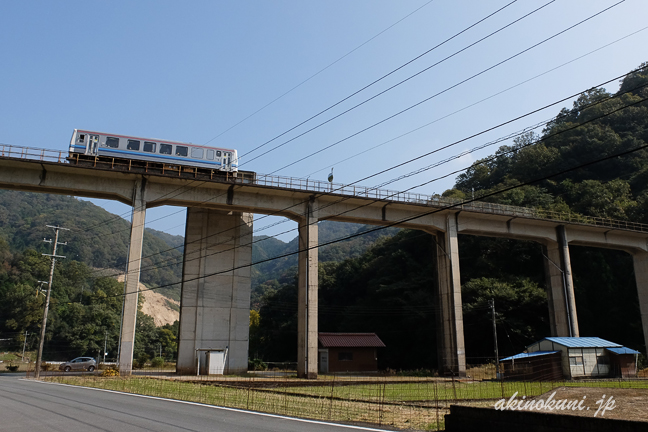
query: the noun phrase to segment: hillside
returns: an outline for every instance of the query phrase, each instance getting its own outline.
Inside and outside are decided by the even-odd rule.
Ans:
[[[60,254],[65,255],[68,259],[80,261],[93,268],[108,268],[125,269],[130,233],[130,223],[119,216],[114,215],[91,203],[68,196],[0,190],[0,236],[6,240],[12,252],[20,252],[26,249],[33,249],[41,253],[51,253],[51,245],[43,242],[44,238],[52,238],[55,232],[45,225],[57,225],[71,230],[61,232],[59,241],[68,243],[59,249]],[[181,253],[147,229],[144,234],[143,247],[143,257],[141,281],[151,285],[163,285],[179,281],[181,274]],[[165,266],[154,266],[160,262],[165,262]]]
[[[454,188],[444,192],[444,196],[465,199],[489,195],[487,201],[648,223],[648,69],[626,76],[616,94],[600,89],[593,89],[581,95],[570,108],[563,108],[541,133],[524,133],[492,155],[476,162],[457,178]],[[376,332],[386,344],[379,357],[379,368],[406,369],[434,368],[437,362],[436,346],[438,304],[434,294],[436,279],[434,240],[430,235],[415,231],[403,230],[355,258],[320,266],[319,330],[331,332]],[[468,364],[481,364],[494,361],[489,301],[494,298],[497,312],[497,333],[500,357],[522,352],[527,345],[549,334],[549,317],[545,287],[544,258],[540,244],[528,241],[460,235],[459,244],[465,345]],[[596,336],[646,352],[631,255],[626,252],[575,246],[570,246],[580,336]],[[260,326],[251,336],[251,350],[267,361],[292,361],[296,359],[297,306],[295,280],[284,280],[263,298],[260,310]]]

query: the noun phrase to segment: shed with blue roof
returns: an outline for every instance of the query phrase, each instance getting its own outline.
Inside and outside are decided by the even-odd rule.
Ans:
[[[533,356],[543,360],[533,362],[535,371],[550,371],[555,368],[556,355],[549,356],[550,354],[560,353],[560,364],[564,378],[569,379],[592,377],[627,377],[636,376],[637,351],[626,348],[619,344],[596,337],[548,337],[528,346],[525,353],[502,360],[502,361],[527,359],[529,365],[528,357]],[[523,355],[527,357],[517,357]]]

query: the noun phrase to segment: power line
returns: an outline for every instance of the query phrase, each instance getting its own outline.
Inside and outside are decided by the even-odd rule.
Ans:
[[[625,1],[626,0],[622,0],[617,3],[551,36],[485,69],[439,92],[416,103],[361,130],[305,156],[278,169],[269,174],[272,174],[294,165],[318,154],[363,133],[396,117],[418,106],[431,100],[436,97],[473,79],[511,60],[535,48],[572,29],[588,21]]]
[[[485,148],[489,146],[522,134],[547,124],[562,116],[562,115],[524,129],[523,130],[495,140],[441,161],[438,161],[433,164],[423,168],[418,169],[412,172],[386,182],[372,188],[376,189],[381,186],[418,174],[440,165],[457,159],[475,151]],[[551,104],[535,110],[479,133],[434,150],[425,154],[418,156],[399,165],[402,166],[428,156],[437,152],[455,145],[504,125],[520,119],[549,107],[573,98],[581,92],[562,99]],[[603,99],[592,102],[586,107],[592,107],[636,90],[640,88],[644,88],[648,84],[644,84],[615,95],[608,99]],[[431,180],[396,193],[403,193],[409,190],[417,188],[462,171],[465,169],[460,169],[442,177]],[[364,178],[353,183],[351,185],[394,169],[394,167],[389,168]],[[599,85],[600,86],[642,69],[647,68],[644,67],[607,81]],[[304,203],[301,202],[280,210],[274,213],[279,213]],[[325,206],[333,205],[348,199],[348,196]],[[601,118],[597,117],[587,122],[573,127],[574,128],[581,127],[582,125]],[[489,161],[502,155],[497,155],[480,162],[481,163]],[[320,196],[329,195],[335,191],[317,194]],[[216,235],[235,228],[231,228],[214,234],[210,236]],[[280,235],[295,230],[292,229],[279,234]],[[547,139],[556,135],[544,137],[541,140]],[[558,132],[563,133],[571,129]],[[534,145],[537,141],[527,145]],[[195,241],[201,241],[205,238],[203,238]],[[263,241],[264,239],[251,242]]]
[[[575,27],[612,8],[626,0],[621,1],[560,32],[525,50],[483,71],[412,106],[352,135],[311,154],[308,156],[291,163],[271,173],[271,174],[293,165],[310,157],[364,132],[425,102],[475,77],[480,75],[541,44]],[[515,0],[494,12],[486,17],[422,54],[405,64],[334,105],[298,125],[281,135],[281,136],[313,118],[318,116],[329,109],[377,82],[388,76],[397,70],[428,53],[472,27],[490,17],[517,1]],[[513,24],[554,2],[553,0],[483,38],[446,58],[423,70],[429,69],[472,46],[480,42]],[[350,109],[315,127],[316,128],[321,126],[374,98],[397,86],[413,77],[412,76]],[[313,130],[313,128],[270,150],[271,151]],[[185,185],[166,194],[168,195],[185,187]],[[268,153],[269,151],[254,158],[253,160]],[[279,137],[275,137],[270,142]],[[424,72],[422,71],[413,76]]]
[[[417,170],[410,174],[391,180],[390,182],[397,181],[408,176],[418,174],[426,170],[428,170],[439,165],[461,157],[468,153],[475,151],[509,138],[523,134],[531,128],[527,127],[521,131],[485,144],[476,147],[469,151],[463,152],[455,156],[436,163],[424,168]],[[564,133],[576,128],[581,127],[586,124],[608,115],[612,113],[609,113],[602,116],[594,118],[568,129],[560,131],[559,133],[544,137],[539,140],[530,143],[522,147],[518,147],[510,152],[519,151],[522,148],[529,146],[534,145],[538,142],[551,138],[557,134]],[[595,101],[582,108],[592,107],[610,100],[614,98],[617,98],[625,94],[646,86],[648,84],[644,84],[628,90],[622,93],[619,93],[609,98]],[[420,187],[438,180],[463,171],[465,169],[460,169],[453,172],[412,187],[403,191],[399,191],[394,193],[402,193],[412,189]],[[141,270],[153,269],[158,269],[176,265],[180,263],[172,263],[168,265],[162,265],[162,267],[159,262],[143,268]],[[572,95],[552,104],[526,114],[517,118],[518,119],[524,117],[540,110],[572,98],[576,95]],[[619,77],[616,77],[599,85],[599,86],[616,80],[623,76],[634,73],[647,67],[643,68],[639,68]],[[534,125],[532,128],[537,128],[549,122],[554,121],[564,115],[569,115],[568,114],[562,114],[551,120]],[[502,154],[498,154],[474,164],[473,167],[479,163],[486,163],[498,157],[502,157]],[[409,161],[410,162],[426,156],[440,150],[439,148],[425,155],[422,155]],[[326,205],[323,208],[336,204],[349,198],[343,198],[335,202]],[[267,238],[255,240],[250,243],[251,244],[266,240]],[[354,210],[371,204],[376,201],[372,201],[367,204],[355,208]],[[462,140],[441,148],[442,149],[454,145]],[[211,235],[216,235],[232,229],[228,229]],[[294,231],[294,229],[289,230],[279,234],[280,235],[289,232]],[[169,258],[166,262],[180,258]],[[156,255],[156,254],[141,258],[144,259]],[[330,193],[323,193],[319,195],[327,195]],[[220,253],[225,251],[220,251],[212,254]],[[286,210],[295,206],[292,206],[283,210]],[[231,250],[237,247],[236,247],[225,250]],[[205,238],[211,237],[209,235]],[[199,239],[203,241],[203,238]],[[502,126],[499,125],[495,127]]]
[[[303,252],[332,244],[402,224],[418,218],[454,208],[460,206],[476,201],[476,199],[470,199],[422,213],[361,232],[338,239],[284,254],[274,257],[239,266],[226,270],[216,272],[181,281],[182,282],[189,282],[251,266],[293,255]],[[527,186],[576,170],[601,162],[630,154],[643,149],[648,148],[648,144],[642,146],[601,158],[539,178],[501,189],[481,196],[480,199],[491,197],[505,192]],[[566,129],[558,133],[563,133],[583,126],[601,118],[606,117],[619,111],[639,104],[645,102],[648,98],[643,98],[628,105],[616,109],[608,113],[582,123],[572,128]],[[169,286],[176,285],[181,282],[170,284],[148,289],[150,290],[162,288]],[[117,296],[122,296],[125,294],[121,294]]]
[[[471,44],[457,51],[441,60],[409,77],[363,101],[335,116],[290,139],[255,157],[240,165],[241,166],[254,160],[285,145],[338,118],[410,80],[428,70],[433,68],[451,58],[472,47],[538,11],[557,0],[551,0],[551,1],[516,20],[504,26]],[[411,63],[427,54],[492,16],[509,6],[515,2],[511,2],[503,7],[432,48],[357,91],[348,96],[288,130],[255,148],[246,154],[253,152],[315,118],[377,83],[387,77]]]
[[[235,124],[231,126],[206,142],[205,145],[218,138],[235,127],[247,120],[293,91],[339,62],[376,38],[384,33],[404,20],[433,2],[435,0],[429,0],[429,1],[408,14],[396,22],[356,47],[325,67],[309,77],[279,96],[255,111]]]

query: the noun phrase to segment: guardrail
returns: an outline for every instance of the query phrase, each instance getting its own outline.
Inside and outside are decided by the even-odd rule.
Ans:
[[[580,214],[506,205],[479,201],[467,202],[460,200],[441,196],[390,190],[354,185],[348,185],[317,180],[270,175],[257,174],[253,184],[310,192],[325,193],[353,197],[357,197],[442,208],[452,208],[475,212],[509,216],[597,226],[648,233],[648,225],[641,223],[581,215]],[[61,151],[0,144],[0,156],[5,157],[62,163],[66,163],[67,151]],[[253,183],[249,179],[240,179],[247,184]],[[228,180],[236,182],[236,177]]]
[[[61,163],[65,162],[68,152],[66,151],[61,151],[28,147],[24,147],[0,144],[0,157],[10,157],[24,159],[44,161]]]

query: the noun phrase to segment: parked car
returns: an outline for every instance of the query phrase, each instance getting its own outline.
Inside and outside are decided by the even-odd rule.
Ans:
[[[94,358],[88,357],[79,357],[70,361],[62,363],[59,367],[59,369],[68,372],[72,370],[86,370],[92,373],[96,368],[96,362]]]

